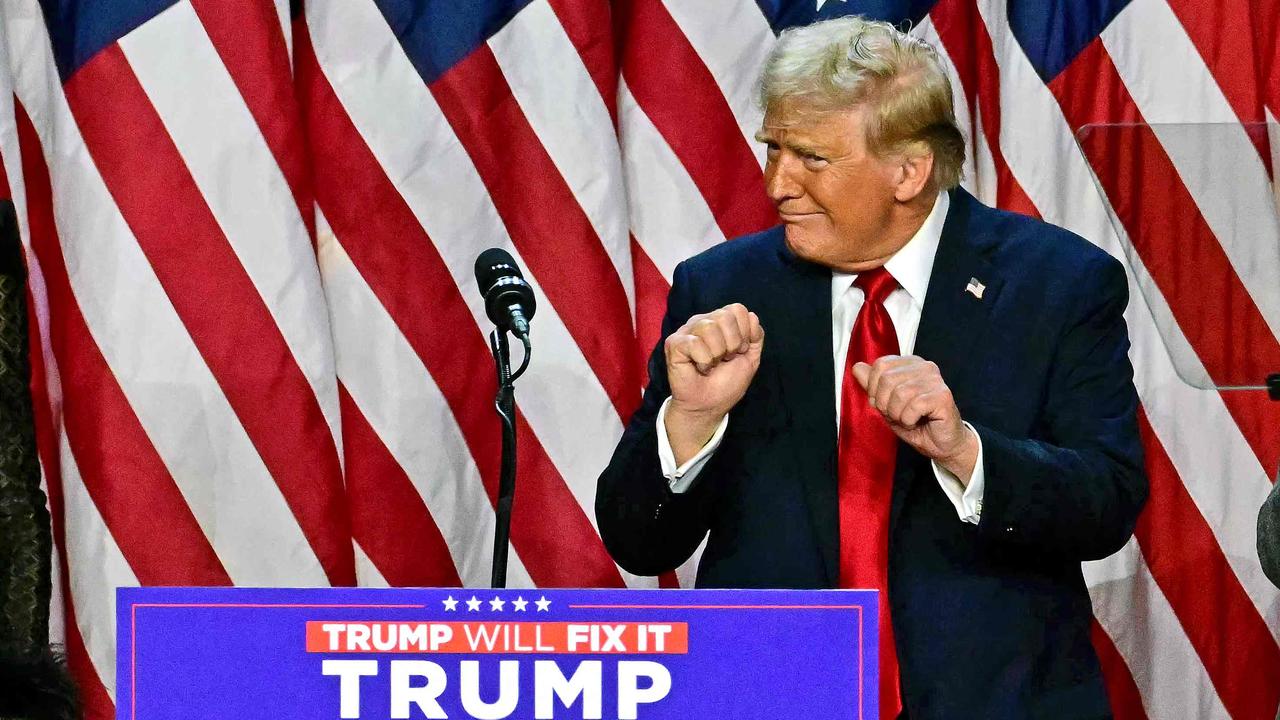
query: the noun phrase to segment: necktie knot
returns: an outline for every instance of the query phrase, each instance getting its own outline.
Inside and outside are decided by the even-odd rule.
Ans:
[[[898,286],[896,279],[882,266],[859,273],[854,283],[864,291],[867,303],[882,304],[887,298]]]

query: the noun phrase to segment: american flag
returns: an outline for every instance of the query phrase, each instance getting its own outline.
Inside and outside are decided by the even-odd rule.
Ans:
[[[1280,460],[1280,411],[1259,392],[1225,392],[1187,379],[1186,367],[1220,384],[1280,368],[1280,242],[1274,191],[1280,139],[1280,0],[520,0],[218,0],[4,0],[0,7],[0,193],[13,196],[29,268],[38,446],[54,519],[58,605],[52,628],[83,688],[90,718],[113,717],[115,587],[137,585],[484,585],[488,580],[500,444],[485,315],[470,267],[481,248],[502,246],[516,257],[540,296],[533,367],[518,385],[519,480],[511,541],[512,586],[670,586],[690,583],[692,563],[661,579],[631,577],[611,562],[596,534],[593,486],[638,399],[675,263],[707,247],[776,222],[763,190],[754,77],[780,29],[848,12],[907,22],[947,57],[970,150],[965,185],[988,203],[1042,217],[1087,237],[1126,262],[1134,296],[1128,314],[1152,494],[1134,539],[1117,556],[1086,566],[1098,622],[1095,637],[1118,718],[1273,718],[1280,700],[1280,595],[1259,569],[1252,528]],[[1215,122],[1212,147],[1190,148],[1161,126]]]

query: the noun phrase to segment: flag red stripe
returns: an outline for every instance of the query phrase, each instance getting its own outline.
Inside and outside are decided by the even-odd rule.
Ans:
[[[114,706],[88,655],[77,623],[74,598],[71,592],[66,547],[65,517],[60,458],[53,410],[48,390],[48,379],[40,337],[41,333],[29,284],[27,290],[27,305],[30,369],[30,382],[37,453],[41,460],[42,473],[46,483],[52,537],[59,570],[59,589],[63,602],[63,626],[66,643],[64,650],[70,672],[79,690],[80,701],[85,720],[114,720]],[[15,116],[24,119],[18,126],[21,133],[19,144],[25,141],[44,172],[37,173],[38,193],[46,193],[42,201],[46,217],[42,231],[53,227],[50,215],[51,203],[47,194],[51,189],[39,142],[30,128],[30,119],[15,97]]]
[[[0,200],[7,200],[11,199],[12,195],[2,156],[0,156]]]
[[[60,560],[63,572],[62,591],[66,600],[64,607],[66,631],[66,655],[68,667],[78,690],[83,720],[116,720],[115,707],[90,658],[79,630],[66,576],[65,550],[59,547]]]
[[[638,362],[643,375],[642,382],[647,385],[647,365],[650,354],[661,338],[661,326],[666,310],[667,297],[670,289],[670,285],[640,246],[633,236],[631,240],[632,261],[636,301],[636,319]]]
[[[1242,123],[1264,123],[1265,83],[1264,46],[1260,47],[1262,36],[1255,30],[1256,10],[1243,3],[1224,3],[1215,9],[1214,22],[1205,22],[1204,7],[1196,0],[1169,0],[1169,5],[1208,67],[1217,85]],[[1270,143],[1264,127],[1258,126],[1248,133],[1265,166],[1271,167]]]
[[[1081,146],[1143,262],[1166,299],[1180,328],[1217,384],[1259,383],[1280,364],[1280,346],[1179,176],[1153,131],[1147,125],[1102,45],[1098,39],[1050,84],[1072,128],[1098,122],[1130,123],[1081,137]],[[1276,410],[1259,401],[1227,402],[1227,406],[1264,468],[1275,468],[1280,461],[1280,422],[1276,421]]]
[[[1091,636],[1093,645],[1099,657],[1105,680],[1110,704],[1115,720],[1147,720],[1140,693],[1127,664],[1104,629],[1095,621],[1092,626]]]
[[[81,706],[86,720],[114,720],[114,706],[87,653],[77,623],[66,552],[65,516],[59,448],[42,347],[41,332],[30,284],[26,288],[30,376],[34,434],[43,477],[46,485],[52,537],[55,551],[53,560],[58,563],[60,580],[58,589],[63,599],[63,626],[66,643],[63,649],[67,659],[68,667],[79,691]],[[23,128],[20,143],[26,142],[35,156],[32,161],[44,165],[43,157],[33,131]],[[35,229],[42,233],[53,227],[49,214],[51,206],[47,193],[38,203],[44,204],[41,213],[46,214],[42,227]],[[38,173],[37,182],[44,186],[36,192],[49,193],[47,167],[44,173]],[[15,116],[21,116],[29,128],[30,120],[15,96]]]
[[[725,237],[730,238],[768,228],[778,223],[775,209],[765,193],[760,164],[745,141],[720,87],[661,0],[620,0],[614,3],[615,33],[619,39],[623,76],[637,102],[674,152],[707,203]]]
[[[34,434],[44,476],[49,484],[61,481],[61,471],[58,442],[52,406],[48,391],[48,379],[41,342],[39,322],[35,310],[34,298],[28,283],[26,292],[30,367],[30,389],[32,397]]]
[[[371,426],[344,386],[339,385],[347,489],[349,495],[354,539],[363,548],[385,579],[393,586],[428,587],[454,587],[462,584],[446,543],[416,488]]]
[[[308,124],[315,147],[317,197],[323,212],[363,277],[394,319],[443,394],[476,461],[491,501],[495,501],[499,467],[500,427],[490,402],[496,390],[488,347],[438,252],[360,135],[318,66],[306,31],[295,33],[298,75],[309,109]],[[622,586],[622,580],[597,535],[527,423],[519,415],[517,424],[520,483],[513,510],[512,540],[536,585],[561,587]],[[449,338],[447,352],[441,352],[440,338]]]
[[[622,282],[591,223],[523,113],[488,45],[478,48],[430,85],[433,95],[475,165],[515,245],[599,379],[620,416],[627,418],[639,403],[638,371],[629,354],[615,352],[634,343],[630,307]]]
[[[1266,68],[1259,61],[1264,59],[1265,40],[1257,31],[1261,19],[1250,6],[1260,4],[1256,1],[1248,3],[1223,3],[1215,8],[1213,22],[1206,22],[1205,7],[1199,0],[1169,0],[1170,7],[1205,62],[1219,87],[1241,122],[1259,122],[1265,119],[1263,113]]]
[[[1011,172],[1002,151],[1000,141],[1001,114],[1000,99],[1000,73],[989,34],[980,14],[975,0],[942,0],[930,10],[929,15],[949,57],[956,68],[973,120],[970,137],[977,138],[977,117],[981,114],[982,128],[991,154],[997,181],[997,203],[999,207],[1039,218],[1039,212]],[[969,152],[976,152],[976,148],[969,148]]]
[[[231,581],[175,483],[148,438],[96,344],[77,305],[60,248],[53,214],[51,181],[37,133],[25,111],[19,106],[16,113],[19,143],[27,200],[31,245],[43,271],[48,295],[52,326],[49,330],[64,392],[62,409],[68,440],[85,487],[138,580],[144,584],[228,585]]]
[[[32,353],[33,400],[38,452],[42,458],[47,488],[55,556],[59,569],[59,589],[63,602],[63,626],[66,645],[64,649],[69,671],[77,687],[84,720],[115,720],[114,705],[90,658],[79,629],[71,587],[66,548],[65,517],[65,506],[55,438],[52,427],[45,424],[49,419],[48,395],[44,385],[45,377],[43,363],[38,352]],[[34,385],[38,378],[41,384]]]
[[[256,0],[192,0],[192,5],[269,147],[289,186],[310,237],[315,238],[314,208],[305,140],[300,124],[301,115],[292,81],[292,68],[280,21],[273,3]]]
[[[617,107],[618,77],[615,53],[610,23],[610,8],[607,0],[550,0],[550,6],[576,49],[600,93],[615,128],[617,127]]]
[[[1147,564],[1205,667],[1223,703],[1234,718],[1273,718],[1280,702],[1280,646],[1232,570],[1204,517],[1186,490],[1144,412],[1139,414],[1139,424],[1146,456],[1150,490],[1148,503],[1134,532]]]
[[[1257,62],[1266,69],[1265,101],[1273,116],[1280,120],[1280,0],[1255,0],[1255,7],[1262,11],[1254,16],[1257,24],[1256,32],[1260,40],[1259,47],[1261,51]]]
[[[354,585],[354,564],[337,447],[314,394],[269,311],[228,242],[167,131],[118,46],[110,46],[85,65],[65,84],[69,104],[108,188],[192,338],[285,498],[333,585]]]

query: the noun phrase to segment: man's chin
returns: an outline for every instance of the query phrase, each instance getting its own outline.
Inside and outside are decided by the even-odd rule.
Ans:
[[[787,248],[797,257],[807,261],[824,265],[829,264],[823,260],[819,244],[813,241],[812,234],[805,231],[793,224],[784,224],[784,237]]]

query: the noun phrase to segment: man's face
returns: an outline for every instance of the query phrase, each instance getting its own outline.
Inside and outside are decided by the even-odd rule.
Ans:
[[[766,188],[784,224],[787,245],[797,256],[841,271],[856,272],[879,266],[900,247],[905,238],[897,238],[890,232],[900,165],[878,158],[866,148],[862,109],[817,112],[783,102],[768,109],[757,139],[767,145]]]

